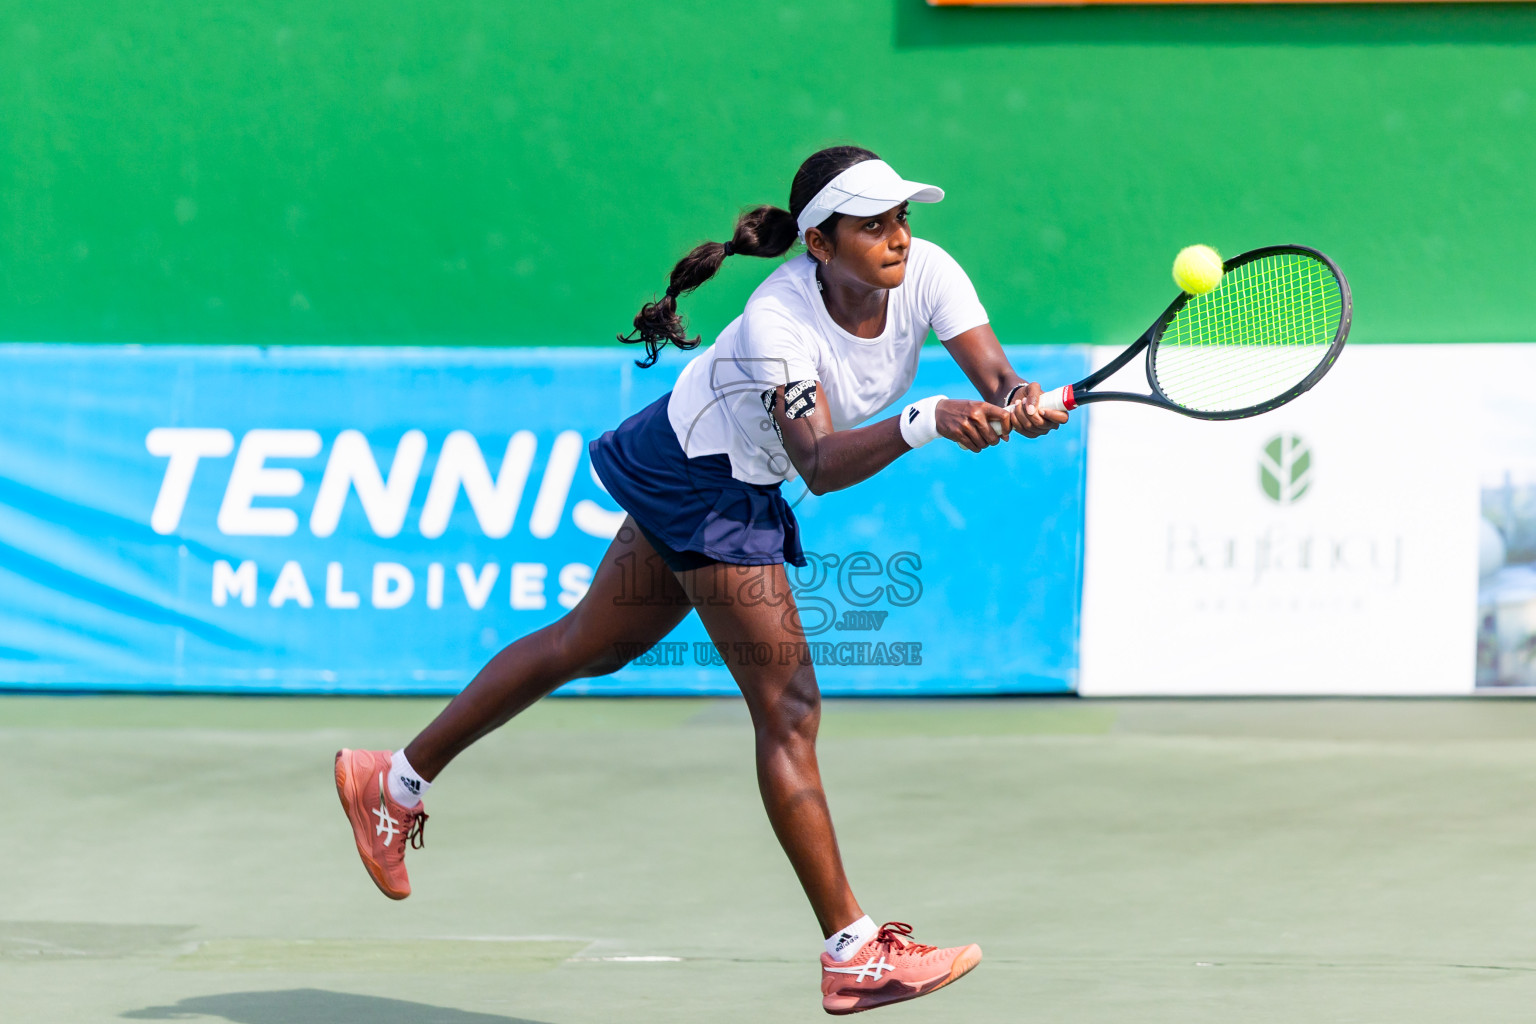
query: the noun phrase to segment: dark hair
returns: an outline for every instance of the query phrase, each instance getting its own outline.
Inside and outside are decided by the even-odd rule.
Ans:
[[[739,216],[729,243],[702,242],[683,257],[672,270],[664,297],[645,304],[633,320],[634,333],[617,337],[621,342],[645,344],[647,356],[635,364],[643,368],[656,364],[660,349],[668,342],[686,351],[699,345],[701,338],[687,339],[684,320],[677,310],[677,297],[702,285],[716,273],[727,255],[736,254],[772,258],[787,252],[798,238],[797,217],[824,186],[836,176],[857,163],[879,158],[874,152],[855,146],[836,146],[819,151],[803,161],[792,182],[788,210],[766,205],[753,207]],[[818,226],[828,231],[842,215],[833,214]]]

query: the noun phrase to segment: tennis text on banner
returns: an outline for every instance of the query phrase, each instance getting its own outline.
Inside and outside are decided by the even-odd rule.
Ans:
[[[268,465],[275,460],[314,460],[324,448],[319,431],[296,429],[256,429],[245,432],[236,450],[232,433],[223,429],[156,427],[146,436],[146,450],[168,460],[149,523],[156,532],[165,536],[178,531],[195,478],[205,462],[234,455],[216,520],[219,533],[229,536],[291,536],[299,530],[300,518],[295,508],[256,502],[295,498],[303,492],[308,478],[298,468]],[[421,430],[409,430],[400,438],[386,476],[365,436],[359,430],[341,430],[332,444],[308,519],[309,532],[320,538],[334,535],[349,497],[354,493],[376,537],[397,537],[404,528],[429,447]],[[534,463],[538,443],[531,431],[513,433],[494,477],[476,436],[457,429],[448,434],[437,457],[417,523],[420,534],[432,540],[444,535],[461,490],[486,538],[502,538],[511,533]],[[540,540],[552,536],[560,524],[584,447],[579,431],[562,431],[553,442],[527,523],[529,532]],[[572,523],[589,537],[612,538],[624,516],[584,498],[572,508]]]

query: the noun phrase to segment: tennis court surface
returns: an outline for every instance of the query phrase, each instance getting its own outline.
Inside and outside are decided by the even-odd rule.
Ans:
[[[331,783],[331,756],[339,746],[399,746],[441,703],[429,700],[14,697],[0,697],[0,748],[7,752],[7,831],[0,860],[0,1019],[12,1024],[194,1019],[260,1024],[472,1024],[819,1020],[819,934],[757,801],[749,727],[739,701],[546,701],[457,760],[430,795],[426,847],[410,856],[415,895],[398,905],[379,896],[359,865]],[[1536,998],[1536,705],[1511,701],[979,701],[828,702],[821,761],[854,887],[875,920],[909,920],[925,942],[980,942],[988,959],[953,990],[877,1012],[876,1020],[1096,1022],[1395,1022],[1528,1019]]]

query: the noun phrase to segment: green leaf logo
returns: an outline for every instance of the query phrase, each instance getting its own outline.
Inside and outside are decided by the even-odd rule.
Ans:
[[[1298,501],[1310,488],[1311,453],[1305,442],[1297,435],[1280,435],[1270,440],[1264,447],[1260,460],[1260,483],[1265,495],[1278,504],[1287,505]]]

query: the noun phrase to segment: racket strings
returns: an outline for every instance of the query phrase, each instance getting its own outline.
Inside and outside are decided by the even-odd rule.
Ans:
[[[1160,354],[1158,376],[1160,386],[1169,397],[1179,394],[1179,404],[1203,408],[1238,408],[1258,403],[1239,401],[1234,405],[1226,402],[1242,399],[1250,394],[1283,393],[1306,376],[1317,363],[1321,353],[1298,349],[1286,354],[1255,348],[1250,351],[1238,350],[1227,353],[1231,358],[1219,361],[1210,353],[1196,355],[1193,349],[1187,349],[1176,358],[1171,354]]]
[[[1281,260],[1271,259],[1236,269],[1232,280],[1219,290],[1221,300],[1178,320],[1173,348],[1159,354],[1158,382],[1191,401],[1214,401],[1224,405],[1248,391],[1274,390],[1276,383],[1303,378],[1315,363],[1316,345],[1328,346],[1337,323],[1337,291],[1331,304],[1318,301],[1318,291],[1296,271],[1313,261],[1304,257],[1284,260],[1291,266],[1278,266]],[[1246,298],[1250,307],[1235,309]],[[1234,323],[1247,332],[1232,331]]]
[[[1159,353],[1158,378],[1165,391],[1186,405],[1215,409],[1253,404],[1249,399],[1287,390],[1312,370],[1319,345],[1329,344],[1338,316],[1328,316],[1330,304],[1337,313],[1338,303],[1318,302],[1319,292],[1301,275],[1311,259],[1294,257],[1282,260],[1273,258],[1238,268],[1219,291],[1220,301],[1203,303],[1178,319],[1172,347]]]
[[[1259,405],[1295,387],[1310,374],[1331,347],[1344,310],[1341,292],[1331,267],[1304,253],[1282,253],[1255,260],[1229,271],[1215,291],[1189,299],[1165,329],[1154,354],[1153,371],[1160,389],[1174,403],[1199,412],[1229,411]]]

